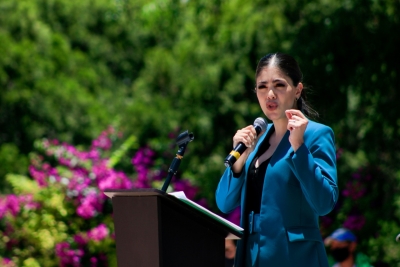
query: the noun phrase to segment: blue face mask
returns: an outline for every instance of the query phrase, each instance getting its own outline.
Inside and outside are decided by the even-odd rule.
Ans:
[[[349,247],[342,247],[344,248],[339,248],[331,249],[331,254],[333,258],[336,262],[342,262],[348,258],[350,254]]]

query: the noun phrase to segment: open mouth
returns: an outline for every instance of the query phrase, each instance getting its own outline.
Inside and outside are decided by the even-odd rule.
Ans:
[[[266,106],[268,110],[274,110],[279,106],[275,103],[273,102],[270,102],[266,103]]]

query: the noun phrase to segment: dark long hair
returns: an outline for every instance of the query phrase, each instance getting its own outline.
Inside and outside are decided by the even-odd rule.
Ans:
[[[257,66],[255,78],[257,79],[263,69],[272,65],[278,68],[289,77],[292,81],[295,87],[302,81],[303,75],[296,60],[289,55],[282,53],[270,53],[261,58]],[[319,116],[318,112],[311,108],[307,101],[306,90],[307,92],[308,88],[304,86],[300,96],[297,100],[297,108],[306,116],[311,119],[315,119]]]

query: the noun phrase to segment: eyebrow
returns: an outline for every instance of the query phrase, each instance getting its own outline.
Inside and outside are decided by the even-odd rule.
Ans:
[[[278,79],[275,79],[272,81],[273,83],[278,82],[285,82],[285,83],[287,82],[283,79],[282,79],[276,78]],[[268,84],[268,82],[266,81],[262,81],[257,84]]]

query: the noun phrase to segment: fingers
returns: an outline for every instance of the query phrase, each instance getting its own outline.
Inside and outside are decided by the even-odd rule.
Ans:
[[[290,120],[292,117],[292,113],[290,111],[292,110],[286,110],[285,113],[286,117]]]
[[[297,128],[301,126],[301,122],[296,120],[292,118],[293,119],[289,119],[288,121],[287,128],[289,131],[292,131]]]
[[[295,128],[295,124],[296,122],[293,118],[292,120],[292,116],[291,116],[288,121],[287,128],[290,132],[291,131]]]
[[[307,124],[308,120],[300,110],[292,109],[285,111],[285,114],[288,119],[288,127],[286,127],[290,130],[292,130],[301,126]]]
[[[295,152],[304,142],[304,133],[308,123],[308,120],[303,113],[299,110],[294,109],[290,109],[285,111],[286,116],[288,119],[287,129],[290,131],[289,140]]]
[[[307,127],[308,121],[309,120],[301,118],[297,116],[292,116],[291,119],[288,120],[287,129],[289,130],[293,130],[297,128]]]
[[[254,146],[257,135],[255,130],[253,126],[251,125],[239,130],[238,130],[233,138],[234,147],[236,147],[237,144],[241,142],[247,146],[247,147],[251,147]]]
[[[299,110],[295,109],[290,109],[285,111],[286,116],[288,119],[292,119],[294,115],[295,116],[298,118],[306,119],[306,118],[303,113]]]
[[[290,109],[292,110],[286,110],[285,112],[286,116],[288,119],[287,129],[290,131],[292,131],[299,128],[303,128],[303,130],[304,130],[308,123],[308,120],[301,111],[294,109]]]

